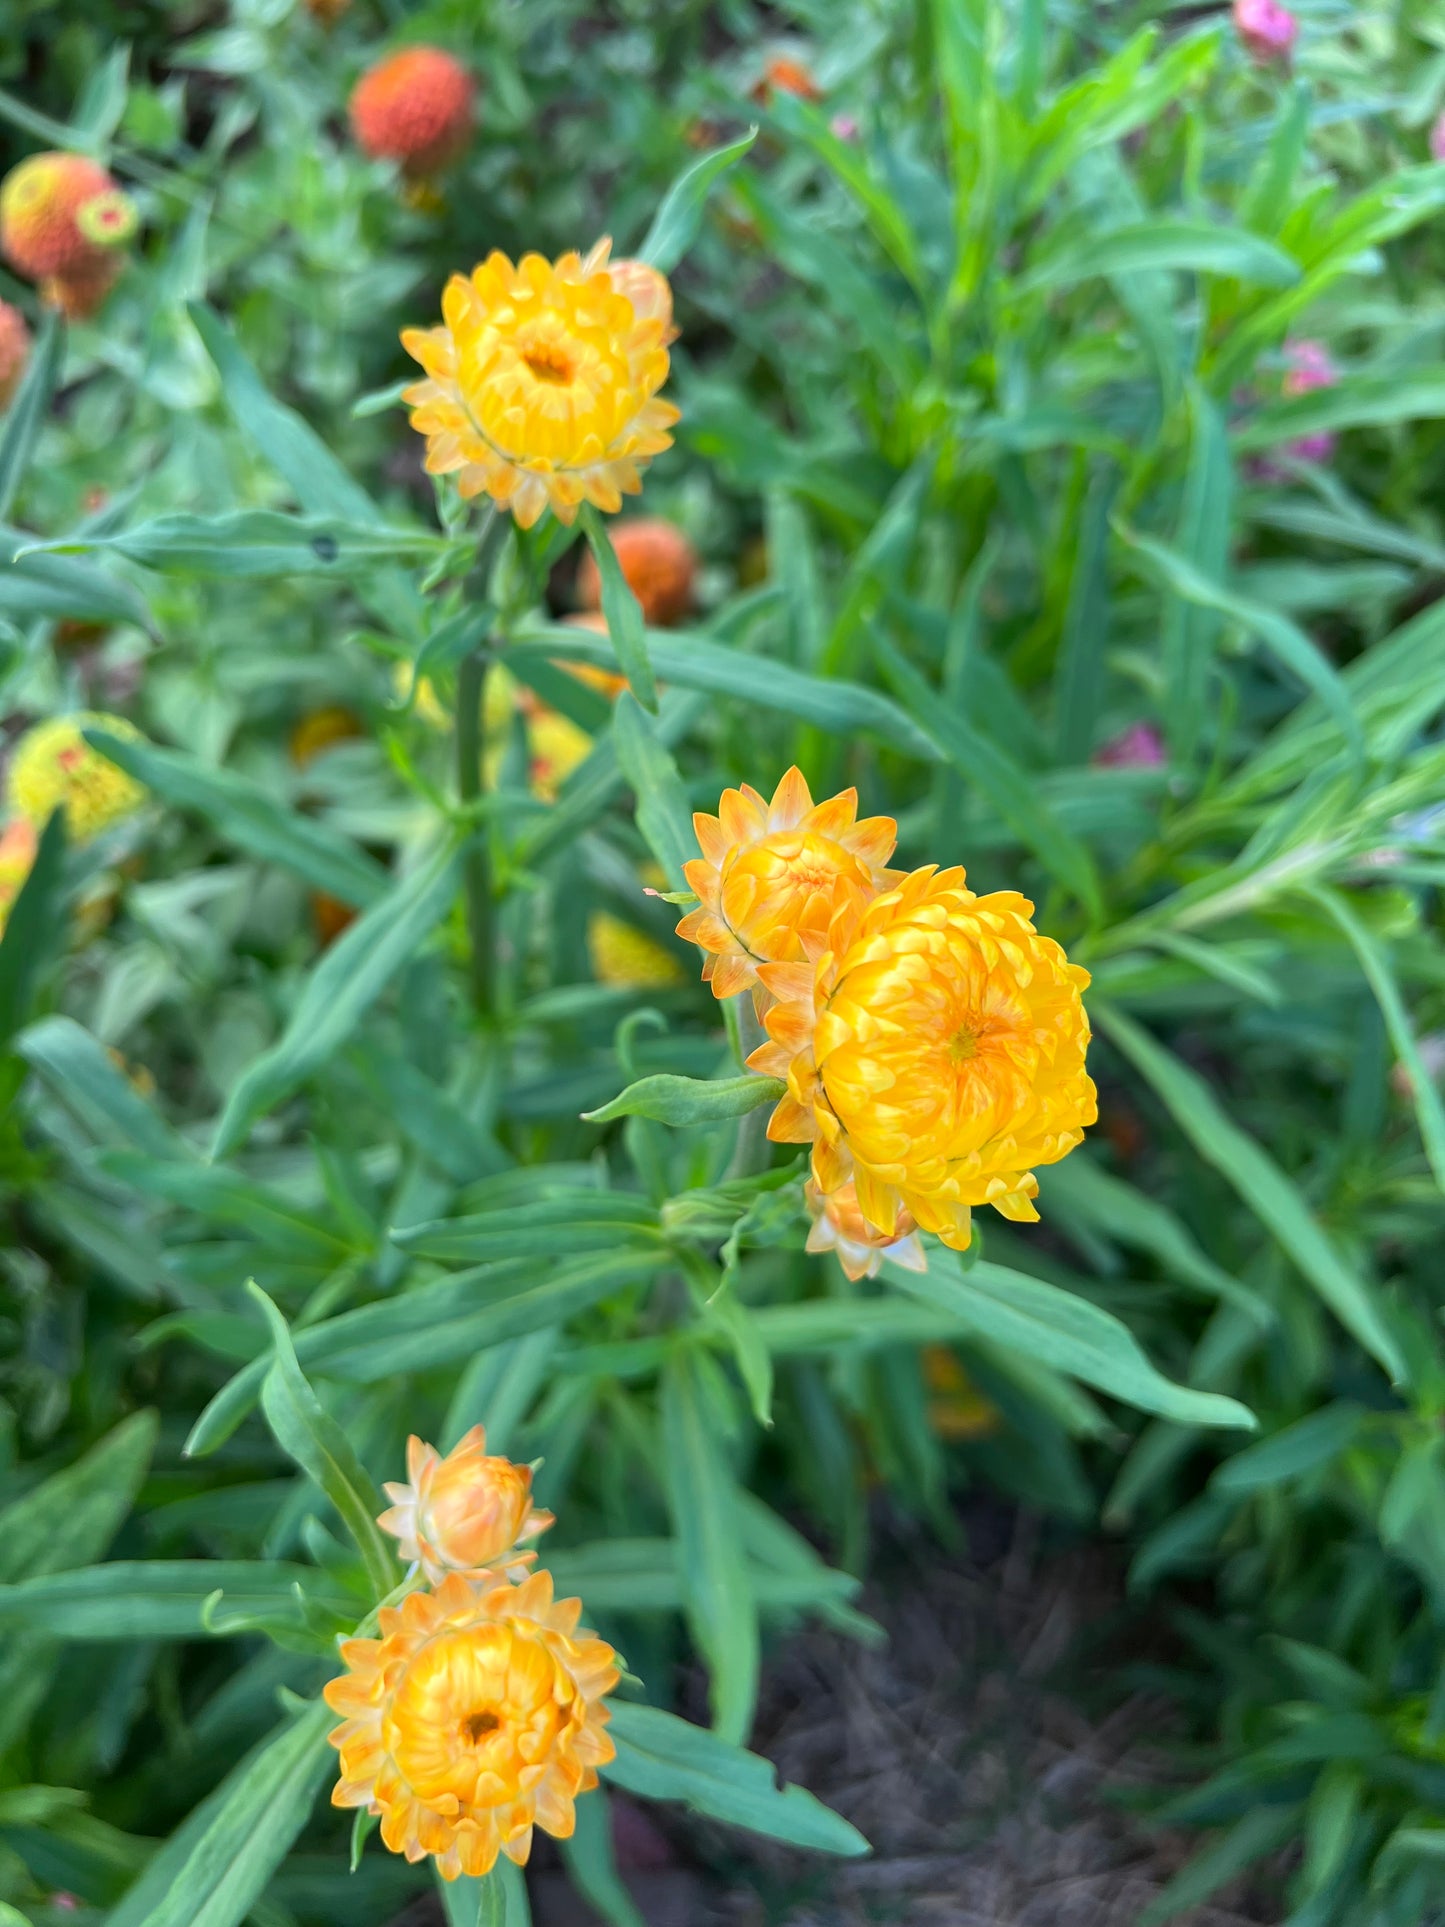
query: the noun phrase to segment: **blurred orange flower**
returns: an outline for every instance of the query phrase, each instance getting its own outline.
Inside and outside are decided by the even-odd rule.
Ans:
[[[7,408],[23,378],[30,354],[31,338],[24,316],[12,305],[0,299],[0,409]]]
[[[31,156],[12,170],[0,188],[0,248],[15,271],[39,283],[43,299],[73,317],[86,317],[98,309],[122,269],[121,249],[136,231],[136,209],[104,167],[82,155],[53,151]]]
[[[697,560],[692,544],[678,527],[660,518],[643,517],[620,522],[612,532],[612,544],[624,577],[640,604],[645,622],[652,627],[668,627],[682,620],[691,607]],[[577,593],[585,611],[598,611],[601,606],[601,577],[590,550],[583,557],[577,576]]]
[[[464,150],[473,127],[474,89],[471,77],[458,61],[442,50],[425,44],[405,48],[373,65],[358,81],[349,104],[350,123],[358,143],[372,158],[396,160],[410,179],[425,178],[446,166]]]

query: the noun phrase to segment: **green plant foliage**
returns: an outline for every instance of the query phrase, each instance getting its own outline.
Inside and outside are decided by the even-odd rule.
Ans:
[[[856,1601],[870,1559],[868,1495],[935,1526],[968,1484],[1117,1541],[1136,1609],[1177,1640],[1169,1679],[1191,1747],[1157,1816],[1202,1838],[1147,1919],[1164,1922],[1251,1870],[1290,1927],[1413,1927],[1438,1917],[1445,1855],[1445,1375],[1438,1254],[1445,1223],[1445,604],[1445,313],[1437,296],[1445,165],[1427,158],[1445,76],[1430,10],[1306,8],[1291,62],[1253,62],[1224,18],[988,0],[429,3],[36,6],[0,0],[0,170],[51,147],[104,164],[140,223],[104,304],[62,321],[9,240],[0,293],[29,323],[29,363],[0,420],[0,679],[10,731],[75,711],[134,720],[138,741],[88,720],[85,744],[144,787],[144,805],[84,840],[57,810],[12,880],[0,846],[0,1300],[0,1923],[50,1922],[62,1891],[96,1927],[385,1927],[431,1880],[327,1806],[336,1650],[417,1584],[376,1519],[413,1434],[446,1452],[479,1422],[558,1518],[538,1558],[625,1660],[606,1763],[562,1852],[575,1887],[612,1927],[638,1927],[612,1848],[608,1786],[828,1856],[868,1850],[853,1826],[748,1748],[767,1654],[802,1619],[877,1639]],[[769,796],[790,765],[898,824],[898,867],[967,865],[970,888],[1023,892],[1040,929],[1087,969],[1101,1120],[1065,1161],[1040,1171],[1039,1226],[977,1208],[968,1250],[898,1251],[857,1278],[808,1243],[805,1149],[764,1135],[784,1082],[746,1069],[763,1036],[749,995],[716,1001],[678,938],[701,813],[742,782]],[[602,238],[672,277],[676,445],[646,468],[641,502],[523,528],[424,466],[399,330],[436,324],[444,283],[497,250],[554,257]],[[360,151],[345,112],[357,76],[411,40],[445,46],[479,83],[471,142],[430,183]],[[526,1878],[508,1862],[441,1888],[448,1927],[526,1927]],[[671,522],[698,557],[685,606],[662,607],[623,539],[637,513]],[[985,1436],[945,1438],[921,1368],[940,1359],[978,1394]],[[680,1660],[706,1670],[709,1726],[677,1718],[669,1694]],[[796,92],[769,65],[782,53],[813,76]]]

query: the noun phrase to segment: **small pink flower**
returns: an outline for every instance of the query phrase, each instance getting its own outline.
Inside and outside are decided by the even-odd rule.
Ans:
[[[1436,161],[1445,161],[1445,112],[1442,112],[1432,125],[1429,137],[1429,150],[1432,158]]]
[[[859,125],[855,117],[848,114],[840,113],[833,117],[830,123],[830,130],[837,139],[847,142],[852,142],[858,138]]]
[[[1234,0],[1233,17],[1238,37],[1254,63],[1264,66],[1288,61],[1298,34],[1298,19],[1278,0]]]
[[[1339,378],[1337,369],[1327,349],[1317,340],[1301,340],[1286,345],[1285,353],[1288,367],[1282,386],[1286,397],[1302,396],[1335,386]],[[1333,454],[1336,438],[1332,432],[1321,431],[1300,437],[1289,444],[1286,451],[1297,460],[1305,462],[1325,462]]]
[[[1096,766],[1127,768],[1160,767],[1166,762],[1166,749],[1160,732],[1150,723],[1135,723],[1096,751],[1092,760]]]
[[[60,1912],[78,1912],[80,1908],[80,1902],[74,1894],[64,1890],[58,1890],[50,1896],[49,1904],[52,1910]]]

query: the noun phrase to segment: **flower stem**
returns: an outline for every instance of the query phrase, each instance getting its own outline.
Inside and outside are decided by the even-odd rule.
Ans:
[[[465,859],[464,882],[470,953],[470,977],[474,1004],[480,1013],[490,1012],[494,999],[494,919],[490,851],[490,826],[484,822],[476,829]],[[462,805],[474,803],[482,794],[483,712],[486,676],[490,658],[490,650],[483,645],[465,656],[459,670],[456,726],[457,792]]]
[[[766,1168],[769,1158],[769,1141],[766,1134],[769,1111],[768,1106],[761,1106],[745,1114],[740,1120],[733,1153],[726,1175],[730,1180],[754,1175]],[[766,1034],[756,1015],[750,993],[744,991],[724,1006],[732,1044],[740,1069],[745,1069],[747,1056],[766,1040]]]

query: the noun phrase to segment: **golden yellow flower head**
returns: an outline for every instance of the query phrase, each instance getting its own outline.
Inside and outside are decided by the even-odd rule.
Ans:
[[[917,1273],[927,1271],[927,1259],[917,1235],[917,1226],[908,1212],[901,1212],[891,1236],[880,1231],[863,1217],[852,1181],[825,1195],[810,1177],[805,1186],[805,1200],[812,1222],[805,1249],[812,1253],[833,1251],[846,1276],[853,1281],[877,1275],[885,1259]]]
[[[824,951],[835,909],[841,900],[860,905],[897,877],[884,867],[896,843],[896,822],[883,816],[857,821],[857,793],[852,788],[815,806],[802,774],[794,766],[780,781],[770,803],[749,786],[723,792],[717,817],[698,812],[692,819],[703,855],[683,867],[700,904],[677,925],[677,933],[706,952],[702,975],[719,999],[758,985],[760,964],[811,961]]]
[[[548,802],[553,801],[562,785],[588,756],[594,746],[591,736],[569,718],[542,705],[531,708],[527,726],[531,785],[537,795]]]
[[[432,1854],[444,1879],[485,1875],[503,1852],[519,1866],[528,1859],[534,1825],[562,1839],[575,1830],[575,1797],[597,1785],[597,1768],[614,1758],[604,1697],[620,1678],[612,1648],[579,1628],[580,1600],[554,1601],[551,1575],[541,1570],[516,1585],[493,1573],[474,1581],[452,1573],[434,1593],[412,1592],[398,1608],[380,1611],[381,1639],[352,1639],[340,1647],[347,1672],[324,1688],[326,1702],[345,1722],[329,1736],[340,1753],[340,1778],[332,1794],[333,1805],[379,1814],[384,1844],[413,1863]]]
[[[852,1180],[863,1219],[887,1236],[896,1236],[903,1212],[958,1250],[970,1242],[970,1207],[988,1203],[1013,1220],[1035,1219],[1033,1166],[1064,1158],[1097,1118],[1096,1090],[1084,1067],[1090,1032],[1081,997],[1089,975],[1032,926],[1030,903],[1012,891],[979,896],[966,888],[963,869],[927,866],[866,905],[845,897],[834,915],[826,949],[816,962],[763,964],[758,975],[777,1001],[765,1017],[770,1040],[750,1057],[751,1068],[787,1079],[788,1089],[768,1125],[775,1141],[812,1143],[812,1176],[825,1195]]]
[[[437,1584],[450,1572],[476,1573],[507,1561],[520,1540],[539,1534],[553,1523],[553,1514],[531,1508],[532,1469],[486,1453],[485,1429],[477,1424],[446,1457],[414,1435],[407,1442],[408,1483],[389,1483],[383,1488],[394,1504],[377,1522],[397,1539],[403,1560],[420,1565],[429,1583]]]
[[[81,731],[92,727],[128,740],[140,740],[140,732],[125,719],[98,712],[81,712],[48,720],[23,733],[13,749],[7,781],[8,802],[13,811],[41,828],[58,806],[65,806],[67,831],[72,841],[83,844],[138,808],[146,795],[144,787],[86,743]]]
[[[34,824],[25,817],[18,816],[11,819],[0,834],[0,934],[4,929],[14,904],[33,866],[38,846],[38,838]]]
[[[442,327],[404,330],[402,342],[427,375],[405,391],[413,427],[427,438],[426,468],[433,474],[453,474],[464,498],[485,492],[523,527],[533,526],[548,505],[569,525],[584,499],[607,513],[619,510],[623,494],[640,493],[642,468],[669,445],[678,409],[657,397],[668,373],[672,302],[664,276],[640,262],[609,263],[610,241],[603,240],[584,258],[573,251],[554,264],[533,253],[514,263],[496,251],[469,276],[453,275],[444,292]]]
[[[587,943],[594,978],[601,984],[614,987],[660,987],[678,984],[684,980],[684,973],[677,958],[633,925],[606,911],[596,911],[588,918]]]

